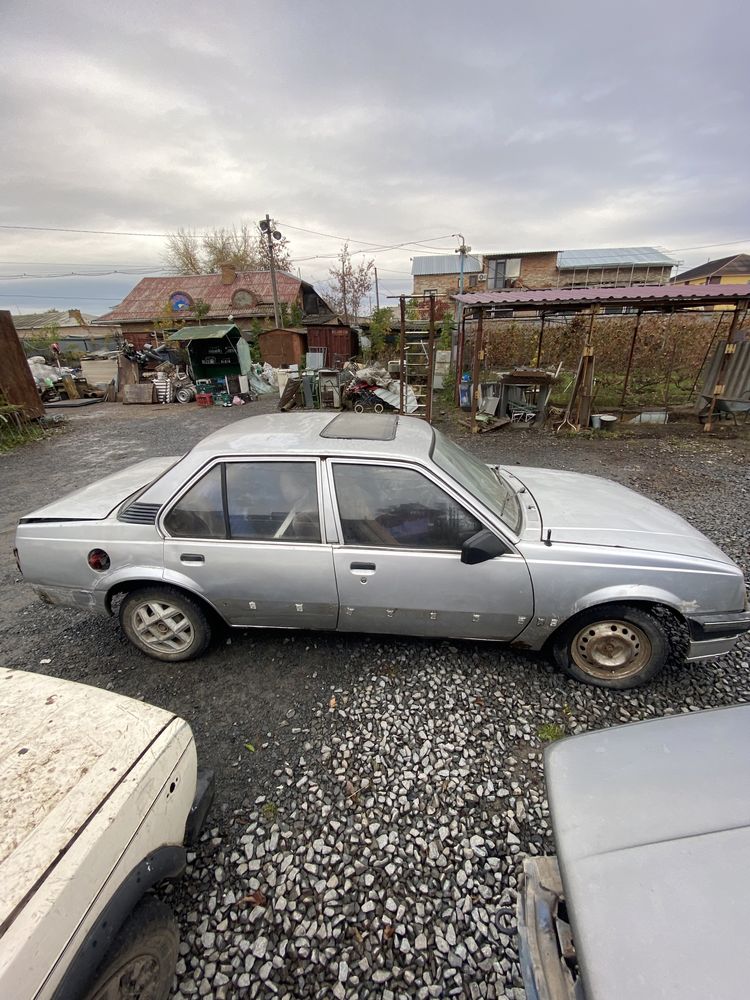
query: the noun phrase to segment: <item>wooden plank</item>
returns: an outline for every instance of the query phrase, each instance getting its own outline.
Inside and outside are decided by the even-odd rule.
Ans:
[[[44,413],[44,408],[29,367],[10,312],[5,310],[0,310],[0,373],[0,390],[7,403],[22,407],[24,415],[31,419],[40,418]]]

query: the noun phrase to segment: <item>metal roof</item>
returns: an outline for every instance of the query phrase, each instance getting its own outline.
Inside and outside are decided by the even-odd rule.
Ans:
[[[664,266],[674,267],[678,263],[662,252],[652,247],[630,247],[624,248],[582,249],[564,250],[558,253],[557,265],[560,270],[611,266]]]
[[[708,261],[704,264],[677,275],[673,281],[677,282],[716,275],[723,276],[745,276],[750,275],[750,254],[742,253],[723,258]]]
[[[450,297],[468,306],[485,305],[497,305],[510,308],[540,309],[544,307],[557,309],[576,308],[599,304],[611,304],[655,306],[664,305],[683,305],[687,306],[727,302],[731,303],[750,299],[750,285],[666,285],[572,289],[559,289],[555,288],[523,291],[516,290],[462,293]]]
[[[456,253],[448,255],[414,257],[412,261],[412,275],[435,275],[456,274],[460,273],[460,255]],[[478,256],[466,255],[464,266],[464,274],[481,272],[483,268],[481,260]]]
[[[170,335],[167,339],[171,341],[185,341],[215,339],[219,339],[231,333],[235,332],[239,335],[241,330],[234,324],[226,324],[224,325],[205,325],[185,327]]]

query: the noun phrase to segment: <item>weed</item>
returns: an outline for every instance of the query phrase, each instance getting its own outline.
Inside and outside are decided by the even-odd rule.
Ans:
[[[279,809],[276,803],[271,801],[267,801],[261,807],[260,812],[264,819],[269,822],[273,822],[278,815]]]
[[[553,742],[566,736],[566,730],[562,725],[555,723],[545,723],[539,727],[537,735],[542,742],[547,743]]]

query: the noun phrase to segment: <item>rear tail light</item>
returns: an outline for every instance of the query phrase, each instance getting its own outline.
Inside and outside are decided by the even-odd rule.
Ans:
[[[100,571],[104,571],[110,568],[110,557],[103,549],[92,549],[88,555],[88,564],[93,570]]]

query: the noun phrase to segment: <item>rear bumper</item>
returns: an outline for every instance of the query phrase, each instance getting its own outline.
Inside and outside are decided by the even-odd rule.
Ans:
[[[687,662],[708,659],[712,659],[730,652],[739,638],[750,630],[750,610],[732,613],[695,615],[688,617],[690,642],[686,657]]]
[[[81,609],[107,616],[110,613],[106,605],[106,593],[72,588],[54,587],[32,584],[33,591],[40,600],[47,605],[69,607]]]

